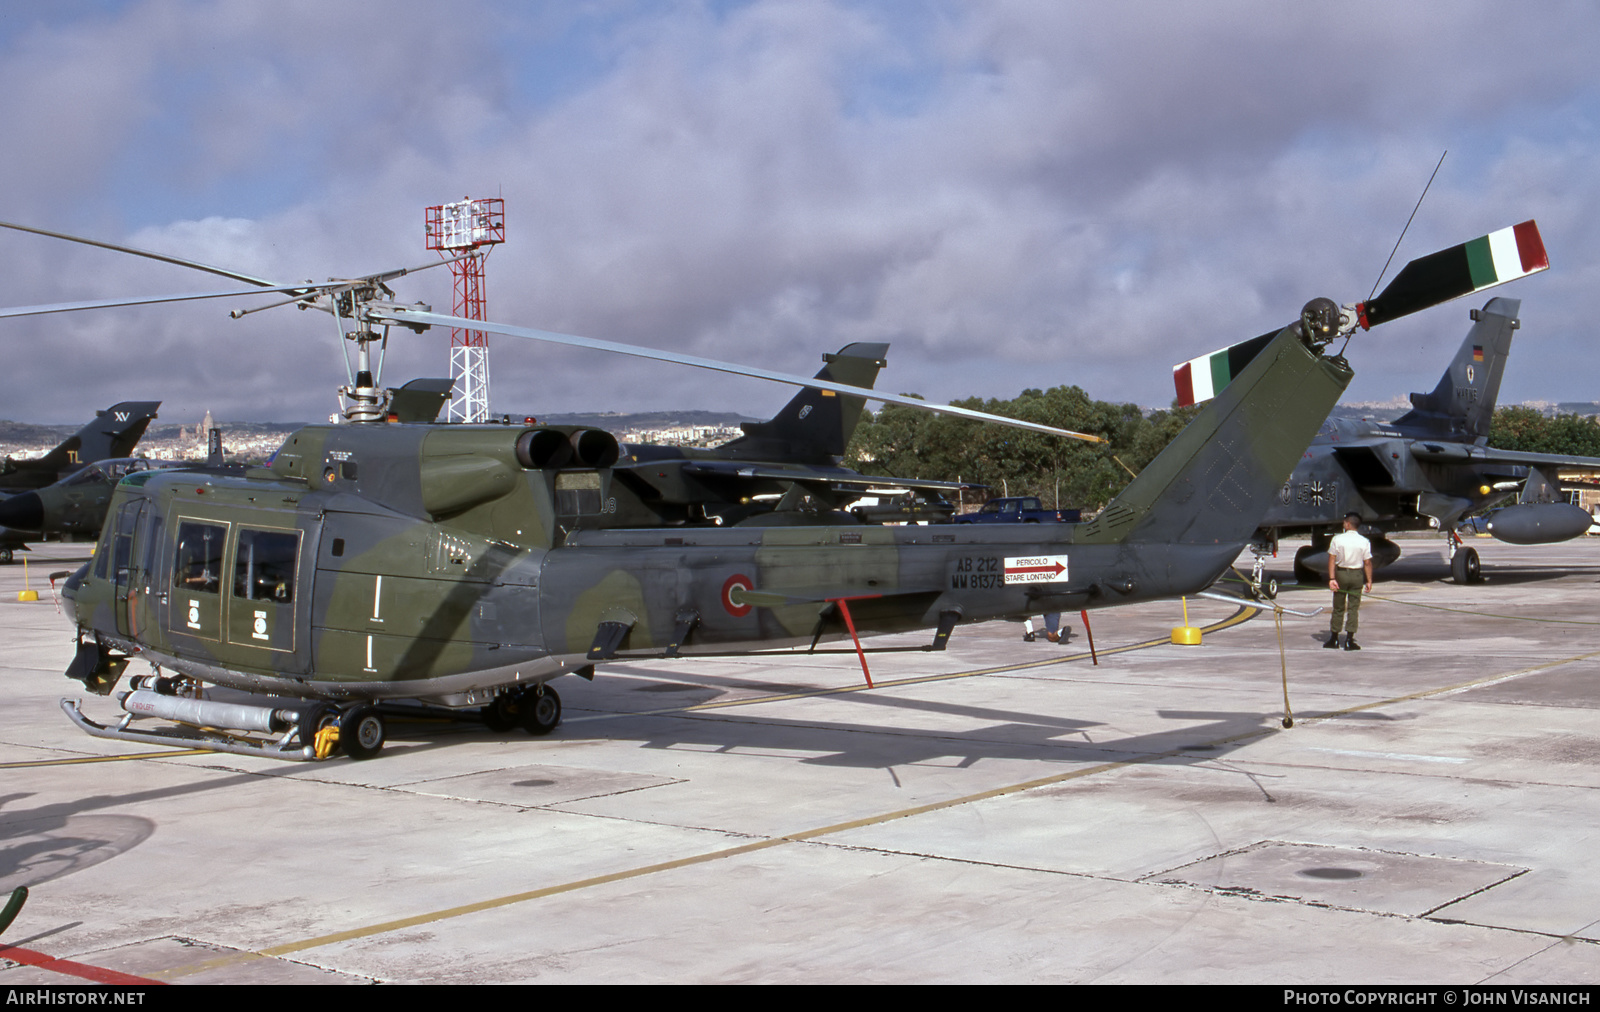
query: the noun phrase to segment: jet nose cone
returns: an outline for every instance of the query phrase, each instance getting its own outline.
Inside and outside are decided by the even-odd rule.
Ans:
[[[26,492],[0,502],[0,526],[26,531],[40,531],[43,526],[43,505],[40,496],[33,492]]]

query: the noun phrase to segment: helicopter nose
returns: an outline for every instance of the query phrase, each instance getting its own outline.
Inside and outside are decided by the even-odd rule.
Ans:
[[[35,492],[26,492],[0,502],[0,526],[27,531],[37,531],[43,528],[43,506],[41,498]]]
[[[79,589],[89,573],[92,562],[86,562],[75,571],[69,574],[61,572],[51,574],[52,586],[57,578],[66,577],[62,587],[62,605],[69,621],[77,625],[77,598]]]

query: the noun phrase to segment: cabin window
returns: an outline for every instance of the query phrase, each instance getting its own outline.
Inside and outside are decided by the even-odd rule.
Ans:
[[[219,593],[227,528],[221,525],[186,521],[179,524],[177,549],[174,570],[174,587],[178,589],[211,593]]]
[[[266,601],[282,604],[292,603],[295,572],[300,536],[298,532],[240,528],[232,592],[235,598]]]
[[[601,500],[600,479],[597,471],[559,472],[556,477],[557,512],[562,515],[591,515],[601,513]]]
[[[131,558],[132,540],[132,534],[116,534],[114,544],[115,556],[113,570],[116,580],[120,583],[126,579]]]

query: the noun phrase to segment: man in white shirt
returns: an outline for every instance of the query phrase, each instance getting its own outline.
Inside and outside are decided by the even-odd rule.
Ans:
[[[1345,516],[1342,532],[1330,541],[1328,552],[1328,572],[1330,589],[1334,592],[1330,639],[1323,645],[1327,648],[1338,648],[1341,628],[1345,631],[1344,650],[1361,650],[1355,639],[1362,590],[1370,592],[1372,583],[1372,558],[1370,542],[1358,532],[1361,517],[1352,511]]]

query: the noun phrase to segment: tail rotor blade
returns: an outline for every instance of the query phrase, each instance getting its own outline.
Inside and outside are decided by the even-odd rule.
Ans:
[[[1361,326],[1368,328],[1462,296],[1548,269],[1549,259],[1536,223],[1531,220],[1409,262],[1380,294],[1357,306]]]
[[[1345,320],[1340,333],[1347,336],[1358,325],[1364,329],[1467,295],[1548,269],[1549,259],[1534,219],[1410,261],[1377,297],[1344,308]],[[1173,367],[1178,406],[1188,406],[1216,396],[1278,332],[1270,332]]]

